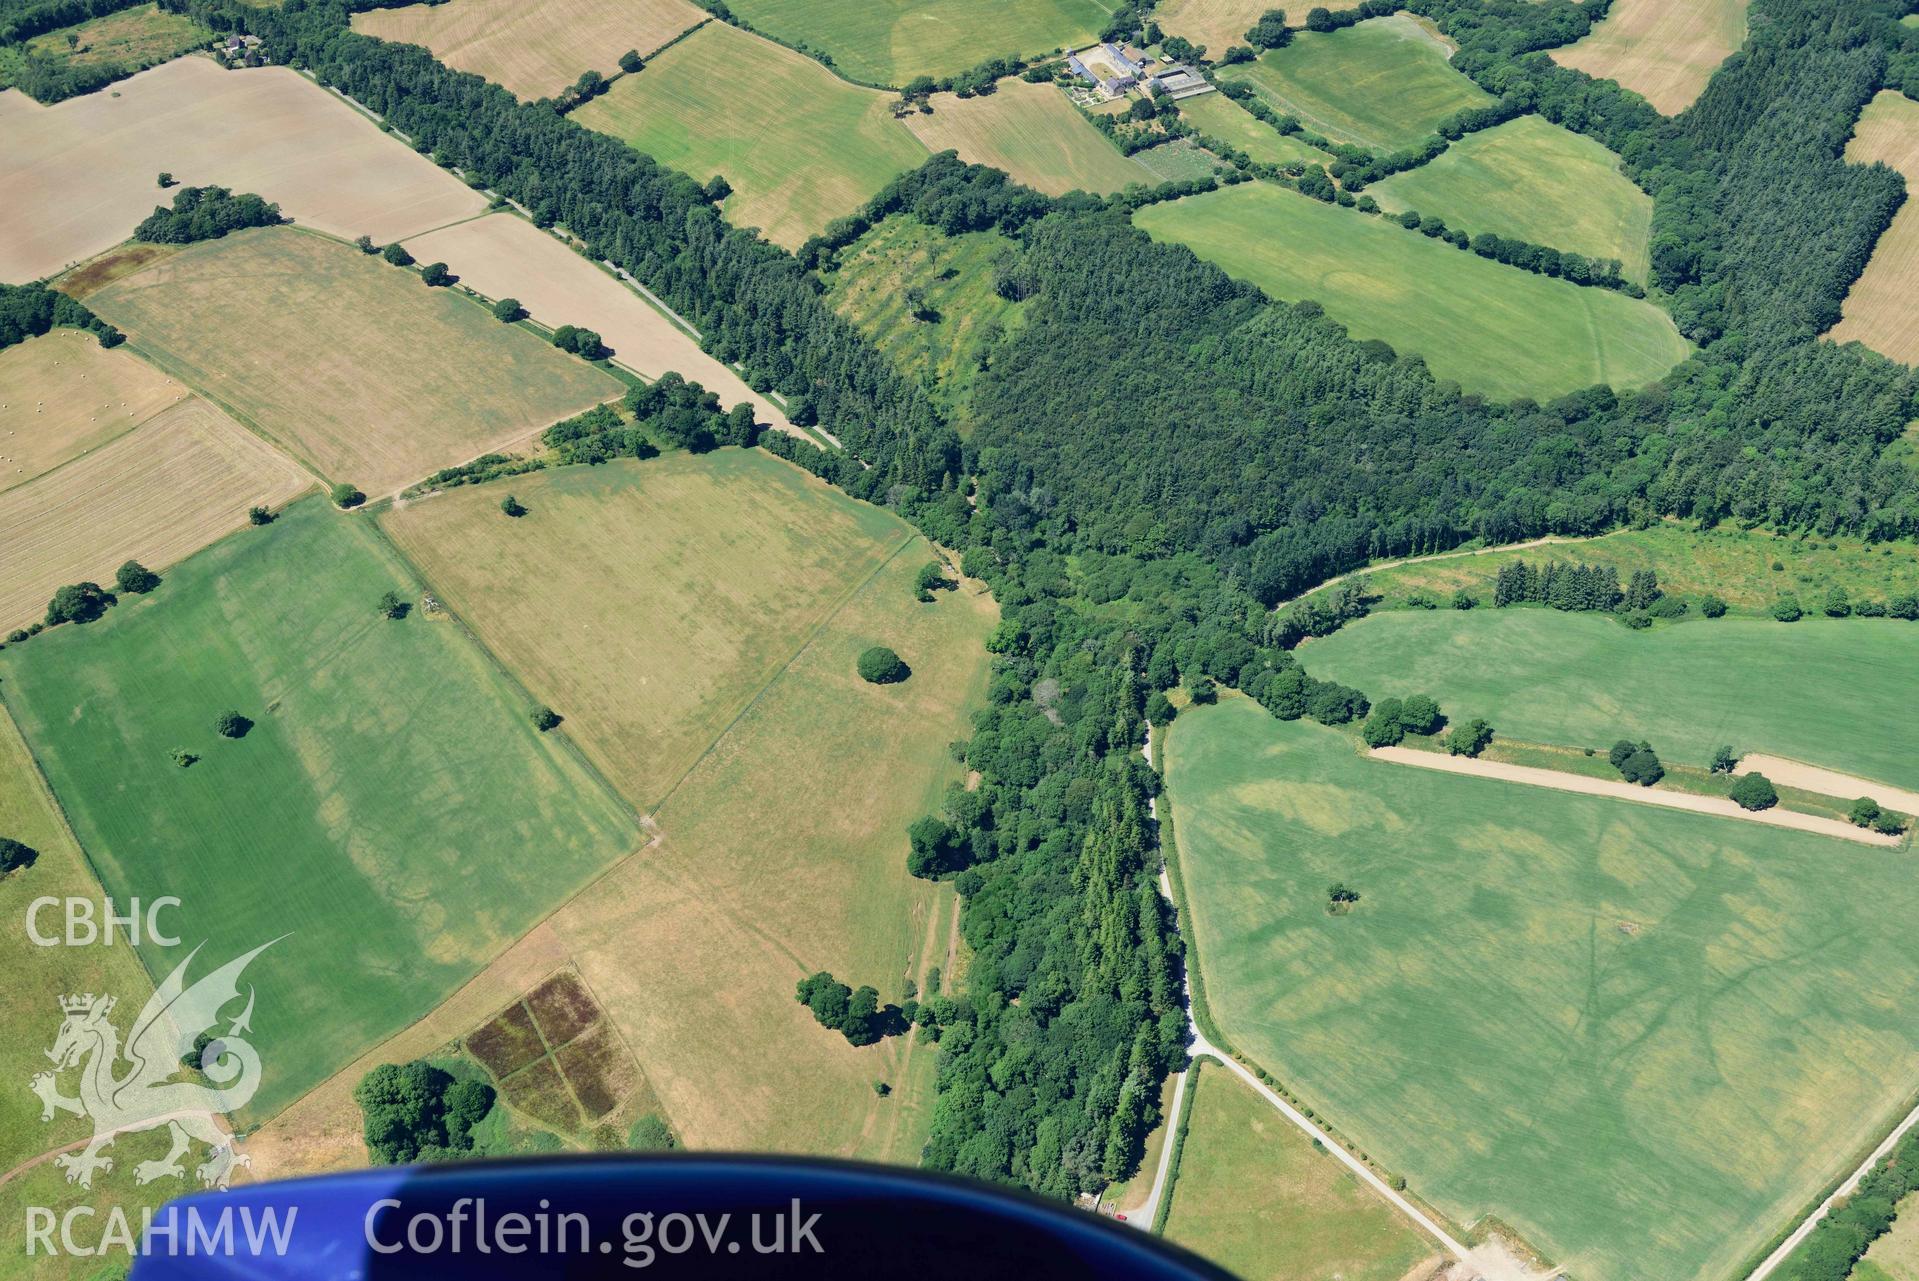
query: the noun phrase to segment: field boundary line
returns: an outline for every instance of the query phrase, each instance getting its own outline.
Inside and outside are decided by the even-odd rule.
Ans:
[[[1344,572],[1275,604],[1275,610],[1355,577],[1413,565],[1565,544],[1584,544],[1600,541],[1631,530],[1622,527],[1600,535],[1586,536],[1549,535],[1526,541],[1450,551],[1374,562]]]
[[[916,530],[908,535],[866,575],[848,589],[812,627],[794,650],[755,691],[647,813],[656,816],[705,760],[813,644],[826,627],[843,611],[845,607],[907,549],[923,537]]]
[[[1853,1192],[1866,1176],[1919,1121],[1919,1104],[1915,1104],[1851,1174],[1805,1217],[1803,1221],[1783,1240],[1777,1248],[1744,1277],[1744,1281],[1765,1281],[1829,1214],[1837,1201]]]

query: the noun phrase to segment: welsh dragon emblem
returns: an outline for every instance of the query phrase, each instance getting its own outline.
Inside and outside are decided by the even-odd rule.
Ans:
[[[117,1001],[110,997],[85,995],[61,998],[63,1021],[54,1045],[45,1052],[56,1067],[33,1076],[30,1087],[43,1103],[42,1122],[51,1121],[57,1110],[91,1118],[96,1132],[82,1150],[55,1156],[69,1183],[91,1188],[95,1173],[110,1171],[114,1161],[101,1153],[122,1134],[169,1127],[172,1147],[162,1159],[142,1161],[133,1170],[138,1184],[186,1174],[182,1161],[196,1141],[208,1148],[208,1158],[194,1170],[204,1187],[227,1187],[235,1165],[250,1165],[215,1119],[244,1105],[256,1091],[262,1070],[258,1053],[242,1035],[249,1030],[255,995],[248,985],[244,1010],[219,1032],[222,1008],[240,996],[239,975],[270,943],[258,947],[188,986],[185,975],[198,947],[160,984],[135,1021],[124,1045],[109,1018]],[[61,1094],[60,1074],[79,1068],[78,1097]],[[211,1085],[183,1079],[194,1066]]]

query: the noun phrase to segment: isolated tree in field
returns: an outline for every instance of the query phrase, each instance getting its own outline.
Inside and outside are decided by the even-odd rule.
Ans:
[[[1734,771],[1739,759],[1732,746],[1728,744],[1717,749],[1709,765],[1710,773],[1730,775]]]
[[[256,505],[249,508],[248,515],[249,523],[254,526],[264,526],[271,523],[275,518],[271,510],[264,506]]]
[[[1727,603],[1720,597],[1714,594],[1708,594],[1700,599],[1700,609],[1702,614],[1709,619],[1715,619],[1724,616],[1728,608]]]
[[[456,278],[451,274],[447,264],[443,262],[434,262],[422,268],[422,278],[425,284],[430,287],[442,287],[450,285]]]
[[[217,733],[224,737],[237,740],[244,737],[253,726],[253,722],[237,710],[230,709],[221,713],[215,718],[214,727]]]
[[[903,295],[911,316],[917,321],[930,322],[938,319],[939,315],[937,311],[930,307],[926,291],[923,286],[915,284],[907,287]]]
[[[160,584],[160,577],[135,560],[128,560],[116,571],[115,582],[119,591],[135,594],[144,594],[151,591]]]
[[[916,599],[923,603],[931,601],[935,591],[950,588],[954,584],[946,577],[944,564],[936,559],[923,565],[916,575],[915,584]]]
[[[1872,822],[1872,830],[1884,835],[1895,836],[1903,833],[1906,825],[1900,816],[1889,810],[1882,809],[1878,815]]]
[[[1730,792],[1730,798],[1743,808],[1750,811],[1759,811],[1773,807],[1778,803],[1778,795],[1774,786],[1764,775],[1756,772],[1740,776],[1733,785]]]
[[[1334,915],[1346,913],[1360,900],[1360,894],[1342,882],[1334,882],[1328,889],[1328,911]]]
[[[377,604],[378,612],[383,616],[392,620],[404,619],[411,607],[396,591],[388,590],[379,599]]]
[[[364,255],[372,255],[378,253],[379,249],[373,241],[370,235],[363,234],[354,241],[356,246]]]
[[[169,753],[169,757],[175,765],[181,768],[188,768],[200,759],[197,755],[182,747],[174,747]]]
[[[1283,47],[1290,43],[1292,33],[1287,21],[1285,12],[1281,9],[1270,9],[1265,11],[1257,22],[1244,35],[1249,44],[1266,49]]]
[[[331,501],[340,509],[349,509],[357,507],[365,502],[365,494],[350,483],[341,482],[334,485],[330,492]]]
[[[519,300],[511,297],[505,297],[498,300],[491,309],[495,318],[503,323],[511,323],[522,319],[526,314]]]
[[[1878,820],[1883,812],[1882,807],[1871,797],[1860,797],[1853,802],[1848,819],[1853,825],[1864,828],[1869,828]]]
[[[874,646],[862,652],[858,657],[856,664],[858,673],[865,681],[875,684],[888,684],[903,681],[910,675],[910,669],[894,650],[883,646]]]
[[[559,714],[549,707],[543,705],[534,709],[530,714],[531,720],[536,729],[542,732],[548,731],[558,726],[563,719]]]
[[[38,852],[32,847],[11,837],[0,837],[0,875],[10,874],[14,871],[31,865],[38,858]]]
[[[622,72],[628,74],[636,73],[643,68],[643,61],[637,50],[630,49],[619,56],[617,65]]]
[[[411,254],[400,244],[396,242],[386,246],[382,252],[382,256],[387,263],[398,267],[411,266],[415,260]]]
[[[506,516],[517,519],[527,514],[528,509],[512,494],[508,494],[501,500],[500,509]]]
[[[114,598],[96,583],[88,581],[60,587],[50,600],[45,618],[45,626],[52,626],[69,622],[82,624],[97,620],[114,602]]]
[[[1608,759],[1626,781],[1648,787],[1663,777],[1663,768],[1649,742],[1634,743],[1623,739],[1613,745]]]
[[[176,183],[173,174],[168,171],[160,171],[157,176],[157,186],[162,189],[167,189],[171,187]]]
[[[1446,737],[1445,744],[1449,754],[1476,757],[1490,744],[1494,736],[1493,728],[1483,719],[1475,718],[1466,722],[1455,725]]]

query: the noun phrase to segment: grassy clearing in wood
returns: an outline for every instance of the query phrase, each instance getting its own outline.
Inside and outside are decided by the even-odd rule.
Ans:
[[[261,195],[303,224],[349,239],[365,233],[385,242],[480,213],[486,199],[373,124],[337,97],[286,67],[231,71],[196,56],[167,63],[101,91],[44,108],[14,90],[0,94],[0,187],[9,193],[0,206],[0,280],[23,281],[47,276],[118,245],[163,198],[154,181],[163,169],[185,184],[217,184]]]
[[[904,118],[908,128],[931,151],[956,150],[964,161],[1001,169],[1018,182],[1056,197],[1074,189],[1107,195],[1133,184],[1147,184],[1152,177],[1128,158],[1084,118],[1056,86],[1013,79],[1002,81],[993,94],[963,99],[948,93],[931,97],[932,115],[912,114]]]
[[[1275,719],[1248,699],[1183,713],[1167,737],[1170,794],[1209,1006],[1231,1040],[1456,1222],[1496,1214],[1573,1275],[1629,1281],[1686,1281],[1725,1276],[1855,1159],[1919,1086],[1919,939],[1909,927],[1919,894],[1903,858],[1823,837],[1481,779],[1430,773],[1364,759],[1345,733]],[[1473,663],[1516,686],[1535,674],[1503,653],[1477,650]],[[1595,666],[1566,698],[1615,698],[1617,683]],[[1325,886],[1340,880],[1362,895],[1350,914],[1328,915]],[[1483,710],[1428,685],[1458,715]],[[1856,685],[1851,709],[1889,694]],[[1775,707],[1778,734],[1791,733],[1792,711]],[[1652,659],[1633,665],[1627,685],[1658,668]]]
[[[630,49],[648,55],[709,16],[687,0],[544,0],[530,4],[522,0],[455,0],[451,2],[357,12],[351,21],[354,30],[393,42],[424,45],[447,65],[482,76],[526,100],[552,96],[569,87],[587,69],[614,75],[620,55]]]
[[[1667,315],[1648,302],[1507,267],[1376,218],[1327,204],[1268,183],[1248,183],[1138,210],[1134,221],[1156,239],[1186,244],[1203,258],[1287,301],[1315,300],[1358,339],[1381,339],[1402,354],[1419,354],[1436,376],[1490,396],[1546,398],[1602,382],[1624,390],[1650,383],[1687,357],[1691,349]]]
[[[1901,1203],[1892,1230],[1873,1243],[1865,1255],[1855,1266],[1849,1281],[1919,1281],[1919,1198],[1909,1197]]]
[[[132,343],[164,370],[215,399],[334,481],[351,482],[373,497],[395,491],[435,470],[526,439],[553,423],[622,393],[620,381],[552,347],[529,330],[499,323],[485,307],[337,242],[290,228],[265,228],[195,245],[92,295],[88,305],[127,332]]]
[[[1383,208],[1395,213],[1408,209],[1443,217],[1447,225],[1474,234],[1490,232],[1600,259],[1620,260],[1627,278],[1644,283],[1648,273],[1652,199],[1620,172],[1620,159],[1602,145],[1532,114],[1464,137],[1431,163],[1390,177],[1368,189]]]
[[[422,588],[364,519],[340,515],[316,497],[175,567],[152,595],[124,599],[93,624],[60,626],[0,654],[0,686],[109,891],[119,902],[177,896],[177,932],[223,960],[278,937],[247,973],[260,990],[252,1027],[266,1069],[259,1092],[236,1123],[264,1120],[371,1046],[435,1007],[550,909],[640,842],[634,818],[562,741],[533,729],[523,695],[459,628],[415,612],[393,621],[375,607],[389,589],[418,604]],[[214,722],[228,708],[253,722],[241,738],[222,737]],[[148,970],[170,970],[180,957],[143,940]],[[180,747],[200,758],[184,769],[172,756]]]
[[[1490,102],[1490,96],[1448,65],[1448,47],[1415,18],[1403,13],[1368,21],[1330,33],[1303,33],[1283,48],[1266,51],[1256,61],[1220,69],[1221,78],[1247,81],[1276,111],[1298,117],[1307,129],[1384,154],[1421,143],[1439,123],[1462,109]]]
[[[1244,151],[1256,162],[1276,165],[1299,164],[1305,165],[1330,163],[1331,157],[1292,136],[1281,134],[1222,93],[1209,93],[1178,104],[1181,117],[1208,138]]]
[[[155,4],[146,4],[36,36],[25,42],[22,52],[76,66],[115,66],[128,73],[145,69],[210,42],[213,33],[185,15],[164,12]],[[8,62],[13,50],[0,50],[0,89],[8,85]]]
[[[1251,1281],[1284,1281],[1299,1277],[1337,1277],[1347,1281],[1398,1281],[1433,1253],[1429,1242],[1343,1166],[1227,1069],[1209,1062],[1199,1067],[1187,1136],[1164,1230],[1166,1237]]]
[[[652,380],[672,370],[718,394],[728,408],[744,400],[754,405],[758,422],[784,428],[788,426],[784,413],[771,400],[749,388],[737,373],[702,350],[692,336],[610,273],[515,214],[504,212],[447,227],[406,243],[419,262],[445,261],[464,284],[492,299],[515,297],[534,319],[552,328],[569,323],[599,332],[619,363]]]
[[[1011,240],[995,232],[978,232],[949,237],[903,213],[887,218],[839,255],[838,268],[826,275],[829,302],[903,369],[917,376],[967,430],[971,390],[996,347],[1022,325],[1025,305],[1002,298],[993,288],[993,262],[1002,253],[1015,251]],[[908,291],[922,290],[925,310],[917,316]]]
[[[1459,588],[1490,604],[1498,570],[1517,559],[1537,565],[1552,559],[1614,566],[1623,584],[1637,568],[1654,570],[1664,591],[1698,600],[1708,593],[1720,596],[1734,612],[1765,614],[1779,594],[1792,591],[1807,606],[1816,607],[1836,585],[1845,588],[1852,600],[1890,598],[1919,591],[1919,549],[1910,543],[1871,544],[1856,538],[1812,539],[1730,527],[1699,531],[1672,522],[1641,530],[1624,530],[1595,539],[1575,539],[1543,547],[1429,559],[1365,574],[1373,589],[1395,605],[1417,589],[1431,593],[1444,602]]]
[[[1637,633],[1607,617],[1537,608],[1471,611],[1394,611],[1361,621],[1308,645],[1304,661],[1317,676],[1356,686],[1372,697],[1428,693],[1452,713],[1486,717],[1498,731],[1537,742],[1604,749],[1620,738],[1649,739],[1663,757],[1702,767],[1722,743],[1744,752],[1761,751],[1918,790],[1919,777],[1905,711],[1919,696],[1919,626],[1900,621],[1810,619],[1794,624],[1743,618],[1706,619]]]
[[[861,0],[742,0],[732,8],[750,23],[783,41],[826,52],[846,75],[865,82],[899,86],[918,75],[946,76],[967,70],[991,58],[1012,55],[1032,56],[1093,41],[1119,4],[1117,0]]]
[[[314,485],[307,473],[204,401],[192,397],[161,412],[141,426],[31,484],[0,493],[0,545],[7,548],[6,568],[0,575],[0,631],[39,622],[53,593],[64,584],[90,580],[110,586],[114,570],[131,558],[154,570],[164,570],[247,522],[248,509],[256,505],[277,508]]]
[[[925,161],[926,149],[893,121],[890,96],[846,83],[808,57],[716,21],[665,51],[636,76],[625,77],[572,115],[578,122],[620,139],[669,166],[705,179],[722,173],[734,190],[723,208],[731,222],[760,228],[769,240],[793,248],[834,219],[860,207],[892,177]]]
[[[1720,64],[1745,42],[1747,0],[1619,0],[1587,37],[1571,46],[1551,53],[1555,61],[1601,79],[1611,79],[1647,98],[1657,110],[1672,116],[1692,105]]]
[[[77,330],[59,329],[0,351],[0,493],[27,482],[129,431],[188,395],[180,385],[121,348],[103,349],[94,335]]]
[[[1852,287],[1844,303],[1841,320],[1828,335],[1839,343],[1854,340],[1905,364],[1919,363],[1919,203],[1910,194],[1919,187],[1919,104],[1892,90],[1881,90],[1864,109],[1845,154],[1848,160],[1863,164],[1881,161],[1905,177],[1909,195],[1878,242],[1864,272]]]
[[[636,806],[653,809],[844,595],[905,542],[909,531],[886,512],[844,500],[796,468],[759,451],[728,450],[702,456],[677,454],[650,461],[567,468],[459,490],[394,509],[382,523],[447,604],[525,681],[534,696],[566,716],[568,732]],[[498,504],[509,487],[529,512],[518,520],[503,516]]]

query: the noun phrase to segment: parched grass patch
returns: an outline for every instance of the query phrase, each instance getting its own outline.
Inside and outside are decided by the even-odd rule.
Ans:
[[[1019,55],[1030,57],[1092,41],[1118,6],[1118,0],[850,0],[743,0],[732,8],[750,23],[790,44],[804,44],[829,55],[844,74],[864,82],[900,86],[918,75],[949,76],[996,57]]]
[[[1837,342],[1856,341],[1907,365],[1919,361],[1919,203],[1909,197],[1879,240],[1863,273],[1854,283],[1843,305],[1842,319],[1827,335]],[[1845,153],[1853,163],[1884,162],[1906,178],[1909,194],[1919,183],[1919,103],[1891,90],[1881,90],[1864,109]]]
[[[480,213],[487,200],[380,128],[340,98],[285,66],[226,71],[207,58],[179,58],[97,92],[44,108],[16,92],[0,93],[0,229],[0,280],[23,281],[44,277],[113,248],[163,199],[155,175],[168,170],[184,185],[216,184],[262,195],[300,223],[349,240],[365,233],[384,243]]]
[[[423,45],[449,66],[477,74],[528,100],[557,95],[590,69],[609,76],[617,71],[619,57],[629,49],[646,56],[709,16],[687,0],[544,0],[530,4],[522,0],[455,0],[451,3],[425,4],[355,13],[352,29],[387,41]]]
[[[1555,61],[1601,79],[1611,79],[1643,96],[1659,111],[1673,116],[1693,104],[1721,63],[1745,42],[1747,0],[1617,0],[1606,17],[1582,41],[1551,53]]]
[[[894,176],[923,162],[927,150],[892,120],[892,97],[851,85],[804,55],[715,21],[664,52],[637,75],[623,78],[572,115],[578,122],[622,140],[664,164],[705,179],[722,173],[734,190],[723,208],[731,222],[760,228],[769,240],[793,248],[831,221],[860,207]]]
[[[92,580],[110,586],[114,570],[130,559],[161,571],[246,523],[248,510],[256,504],[274,509],[313,487],[312,477],[203,400],[194,397],[174,403],[133,430],[29,483],[0,493],[0,545],[8,550],[0,574],[0,631],[39,622],[53,593],[65,584]]]
[[[264,1120],[345,1063],[430,1010],[550,909],[639,842],[636,821],[559,739],[538,734],[524,716],[525,697],[460,630],[413,615],[394,622],[374,607],[388,589],[417,602],[422,588],[366,522],[338,514],[317,498],[293,506],[272,525],[227,539],[173,569],[153,595],[123,601],[96,623],[59,627],[0,654],[0,684],[105,885],[117,900],[179,897],[178,933],[221,961],[278,938],[247,972],[260,993],[252,1024],[266,1074],[241,1122]],[[254,722],[242,739],[221,738],[213,719],[230,707]],[[141,949],[148,970],[168,969],[179,958],[152,944]],[[185,769],[171,755],[179,747],[201,758]]]
[[[1383,340],[1400,353],[1421,355],[1437,378],[1456,380],[1468,390],[1501,397],[1528,396],[1543,399],[1602,382],[1624,390],[1651,382],[1685,359],[1691,349],[1666,313],[1648,302],[1503,266],[1386,221],[1317,201],[1271,183],[1248,183],[1140,209],[1133,220],[1156,239],[1184,243],[1202,257],[1284,301],[1316,300],[1356,338]]]
[[[1308,646],[1305,663],[1318,676],[1356,686],[1374,697],[1426,692],[1452,713],[1484,717],[1512,738],[1603,750],[1622,737],[1650,739],[1661,756],[1703,768],[1720,745],[1776,755],[1917,790],[1919,773],[1905,711],[1919,696],[1919,626],[1899,621],[1807,619],[1791,625],[1751,618],[1703,620],[1636,633],[1607,617],[1538,608],[1470,611],[1394,611],[1361,621]]]
[[[946,750],[983,699],[988,667],[983,645],[998,613],[974,583],[922,605],[913,598],[913,579],[933,550],[916,538],[840,606],[734,723],[657,814],[664,839],[554,918],[553,927],[634,1053],[675,1128],[694,1148],[798,1151],[910,1163],[917,1160],[930,1126],[936,1053],[909,1035],[860,1049],[818,1024],[793,997],[796,981],[822,968],[898,1002],[908,976],[924,987],[929,966],[944,966],[949,992],[956,971],[946,952],[955,900],[949,888],[913,879],[905,872],[906,830],[962,774]],[[856,655],[876,642],[893,646],[914,673],[898,684],[868,685],[854,672]],[[893,1093],[879,1098],[873,1081],[888,1081]]]
[[[395,491],[435,470],[529,438],[553,423],[622,393],[620,380],[554,348],[529,330],[501,324],[478,302],[423,285],[417,275],[323,237],[279,226],[242,232],[191,247],[94,293],[88,305],[126,331],[138,351],[194,389],[204,392],[309,463],[332,482],[349,481],[374,498]]]
[[[1022,325],[1025,306],[1001,297],[993,288],[993,263],[1000,254],[1017,252],[1011,240],[995,232],[978,232],[949,237],[907,215],[890,216],[840,253],[837,268],[826,275],[829,302],[902,368],[918,376],[934,397],[952,411],[962,431],[967,429],[971,389],[992,358],[993,351]],[[924,294],[924,311],[919,313],[907,294],[915,288]]]
[[[931,97],[932,115],[913,113],[904,118],[908,128],[931,151],[956,150],[964,161],[1001,169],[1019,183],[1057,197],[1075,189],[1104,195],[1151,181],[1151,175],[1127,157],[1078,112],[1060,89],[1050,84],[1035,84],[1014,78],[1000,82],[992,94],[963,99],[949,93]]]
[[[1865,1255],[1855,1266],[1850,1281],[1919,1281],[1919,1201],[1909,1195],[1899,1206],[1899,1213],[1890,1231],[1873,1243]]]
[[[1213,174],[1220,168],[1220,161],[1209,152],[1189,138],[1180,138],[1137,152],[1131,159],[1146,170],[1154,183],[1195,180]]]
[[[1207,1061],[1198,1067],[1187,1134],[1163,1235],[1250,1281],[1284,1281],[1297,1277],[1337,1277],[1347,1281],[1399,1281],[1434,1253],[1431,1243],[1337,1161],[1226,1068]]]
[[[1905,860],[1818,836],[1479,779],[1427,773],[1363,758],[1349,736],[1304,722],[1281,723],[1247,699],[1182,714],[1167,738],[1170,798],[1209,1006],[1233,1042],[1456,1222],[1495,1214],[1572,1275],[1689,1281],[1726,1275],[1852,1164],[1919,1086],[1919,937],[1909,928],[1919,893]],[[1340,880],[1362,896],[1348,915],[1328,915],[1325,887]],[[1528,670],[1481,649],[1474,662],[1518,683]]]
[[[1244,151],[1256,162],[1277,165],[1299,164],[1308,165],[1330,163],[1330,156],[1290,135],[1281,134],[1224,94],[1215,92],[1192,98],[1178,104],[1180,117],[1208,138]]]
[[[1384,154],[1418,145],[1443,121],[1460,110],[1490,102],[1490,96],[1448,65],[1448,45],[1418,20],[1402,12],[1328,33],[1301,33],[1287,46],[1262,53],[1256,61],[1220,69],[1221,78],[1247,81],[1276,111],[1298,117],[1304,126],[1335,141],[1351,143]]]
[[[27,482],[128,432],[188,395],[180,385],[121,348],[104,349],[92,334],[70,329],[58,329],[0,351],[0,493]]]
[[[1323,6],[1280,5],[1271,0],[1165,0],[1153,10],[1153,17],[1166,33],[1182,36],[1207,49],[1209,57],[1216,60],[1229,48],[1248,44],[1245,34],[1267,10],[1277,7],[1287,12],[1289,25],[1300,28],[1313,7],[1323,7],[1335,13],[1355,8],[1358,0],[1332,0]]]
[[[459,490],[393,510],[384,525],[444,601],[526,682],[534,698],[560,711],[568,733],[637,807],[652,810],[843,599],[908,541],[910,530],[888,513],[847,500],[800,470],[759,451],[723,450],[710,454],[562,469]],[[508,484],[529,513],[509,520],[498,506]]]
[[[1430,163],[1388,178],[1368,189],[1383,208],[1395,213],[1411,208],[1472,234],[1488,232],[1601,259],[1618,259],[1627,278],[1644,283],[1648,274],[1652,198],[1621,173],[1619,158],[1599,143],[1529,114],[1462,138]]]

